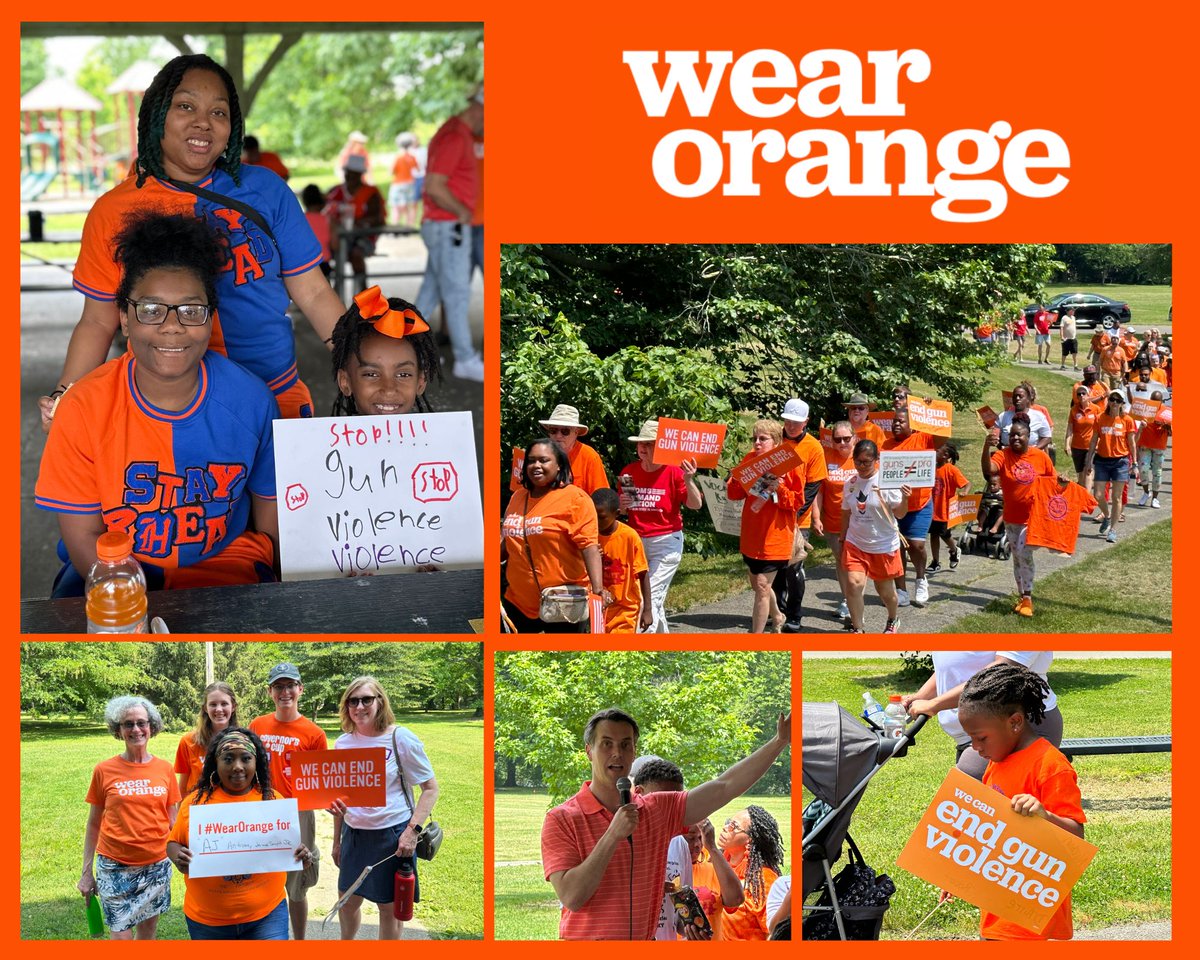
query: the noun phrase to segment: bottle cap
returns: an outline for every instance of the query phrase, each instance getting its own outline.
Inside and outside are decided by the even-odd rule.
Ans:
[[[902,696],[898,694],[893,694],[889,696],[889,702],[902,702]]]
[[[109,562],[116,562],[127,558],[132,554],[133,540],[130,532],[111,530],[99,536],[97,543],[97,555],[98,559]]]

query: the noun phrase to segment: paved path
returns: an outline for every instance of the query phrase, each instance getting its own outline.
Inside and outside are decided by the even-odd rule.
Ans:
[[[930,602],[923,610],[912,606],[900,610],[900,629],[903,634],[941,632],[962,617],[978,611],[993,600],[1007,598],[1016,593],[1011,561],[998,561],[981,555],[963,554],[959,567],[951,572],[946,565],[948,557],[943,546],[941,571],[930,576]],[[1139,508],[1140,488],[1134,488],[1126,512],[1127,521],[1118,525],[1119,542],[1110,545],[1098,535],[1098,524],[1084,517],[1075,555],[1067,557],[1037,548],[1035,558],[1038,579],[1104,550],[1121,550],[1121,541],[1153,523],[1172,517],[1172,451],[1169,446],[1164,459],[1163,485],[1160,494],[1161,509]],[[752,593],[748,588],[715,602],[700,605],[669,617],[672,632],[721,633],[743,633],[749,630]],[[833,617],[842,596],[831,566],[806,567],[807,582],[802,633],[843,633],[842,623]],[[865,626],[870,633],[882,631],[887,615],[872,587],[868,587]]]

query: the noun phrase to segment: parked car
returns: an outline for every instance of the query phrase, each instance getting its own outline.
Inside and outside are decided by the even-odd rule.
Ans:
[[[1094,293],[1064,293],[1057,295],[1044,305],[1045,309],[1055,315],[1051,326],[1058,326],[1060,317],[1068,307],[1075,307],[1075,315],[1078,326],[1095,328],[1098,324],[1110,329],[1118,323],[1127,325],[1131,320],[1131,311],[1128,303],[1111,299]],[[1031,329],[1037,305],[1031,304],[1022,308]]]

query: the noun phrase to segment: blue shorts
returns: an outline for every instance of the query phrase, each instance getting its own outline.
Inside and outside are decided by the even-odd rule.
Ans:
[[[391,904],[394,899],[394,883],[401,859],[394,856],[382,863],[378,863],[397,847],[400,836],[409,824],[405,822],[394,826],[378,829],[357,829],[343,823],[338,889],[340,894],[351,888],[365,867],[376,864],[361,886],[355,891],[356,895],[376,904]],[[414,902],[420,902],[420,890],[415,857],[408,859],[413,868],[415,877]]]
[[[926,538],[932,520],[933,510],[933,502],[932,497],[921,510],[911,511],[897,520],[900,533],[910,541],[922,541]]]
[[[1107,457],[1095,456],[1093,460],[1094,471],[1094,481],[1103,482],[1128,482],[1130,475],[1130,465],[1128,457]]]
[[[1039,345],[1042,344],[1049,344],[1051,337],[1050,333],[1045,334],[1039,333],[1035,333],[1035,343]]]

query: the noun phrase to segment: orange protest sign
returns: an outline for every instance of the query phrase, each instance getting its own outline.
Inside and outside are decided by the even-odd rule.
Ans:
[[[893,416],[893,411],[868,412],[868,420],[874,423],[887,435],[891,435]]]
[[[1172,407],[1163,404],[1158,410],[1154,418],[1155,421],[1161,423],[1170,425],[1172,422]]]
[[[326,808],[332,800],[340,798],[350,806],[377,807],[386,805],[386,772],[387,754],[383,747],[356,749],[301,751],[292,755],[295,795],[301,810]]]
[[[898,859],[897,865],[989,913],[1038,932],[1045,927],[1098,851],[1096,847],[1039,817],[1022,816],[1012,811],[1009,799],[952,767]]]
[[[985,429],[989,429],[997,423],[998,419],[998,415],[989,405],[984,405],[976,410],[977,416]]]
[[[947,528],[974,520],[978,517],[978,513],[981,500],[981,494],[973,494],[971,495],[955,496],[951,498],[948,508]]]
[[[659,418],[653,462],[664,465],[677,465],[685,460],[695,460],[698,467],[717,467],[727,428],[725,424],[715,424],[667,418]]]
[[[523,465],[525,453],[524,449],[515,447],[514,446],[512,456],[511,479],[519,486],[522,480]]]
[[[1142,422],[1154,420],[1163,402],[1141,398],[1133,398],[1130,404],[1129,414],[1134,420]]]
[[[1002,398],[1004,409],[1009,410],[1013,409],[1012,395],[1012,391],[1002,391]]]
[[[824,447],[832,449],[833,445],[831,428],[822,425],[819,430],[819,442]]]
[[[795,445],[786,444],[768,451],[742,465],[735,470],[734,475],[737,480],[748,491],[756,479],[768,472],[776,476],[782,476],[791,470],[801,465],[801,461],[796,452]]]
[[[950,437],[953,408],[949,402],[935,400],[928,404],[911,394],[908,399],[908,407],[909,421],[912,429],[936,436]]]

